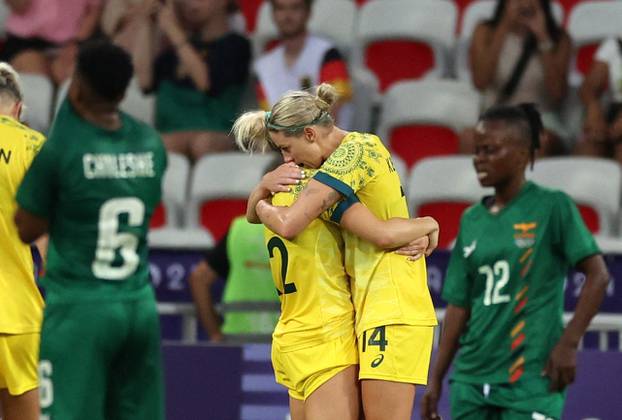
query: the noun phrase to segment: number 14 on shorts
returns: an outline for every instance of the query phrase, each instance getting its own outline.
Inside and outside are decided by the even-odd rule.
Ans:
[[[367,347],[375,346],[379,346],[379,351],[384,352],[389,343],[386,339],[386,331],[385,326],[381,326],[373,329],[373,330],[367,339],[367,331],[363,331],[363,339],[362,350],[364,353],[367,349]]]

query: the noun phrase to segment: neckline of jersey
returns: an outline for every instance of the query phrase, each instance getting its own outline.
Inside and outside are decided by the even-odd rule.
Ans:
[[[509,208],[513,207],[515,203],[519,201],[535,184],[531,180],[526,180],[526,181],[521,188],[518,194],[514,197],[502,208],[496,213],[491,212],[489,208],[485,204],[485,200],[492,196],[490,195],[483,197],[479,204],[484,212],[488,217],[496,218],[500,218]]]

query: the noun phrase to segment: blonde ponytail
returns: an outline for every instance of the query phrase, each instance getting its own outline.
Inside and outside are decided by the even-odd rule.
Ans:
[[[246,152],[259,151],[264,152],[270,146],[266,123],[268,113],[264,111],[252,111],[245,113],[238,117],[233,126],[232,130],[236,143],[240,149]]]
[[[334,122],[330,112],[332,107],[337,101],[339,97],[335,88],[329,84],[323,83],[315,89],[316,95],[306,91],[289,91],[284,94],[269,112],[261,111],[246,112],[237,119],[233,125],[232,132],[240,149],[246,152],[263,151],[270,147],[274,147],[269,135],[270,131],[282,132],[287,136],[300,136],[305,127],[314,125],[327,126],[332,126]]]

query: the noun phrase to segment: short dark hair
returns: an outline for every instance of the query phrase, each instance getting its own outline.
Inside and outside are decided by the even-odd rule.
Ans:
[[[77,71],[82,78],[86,81],[95,94],[105,100],[113,102],[118,101],[123,97],[133,75],[133,69],[132,60],[129,54],[121,48],[104,39],[89,41],[81,45],[77,59]]]
[[[540,114],[535,105],[531,103],[523,103],[514,106],[504,105],[496,105],[491,107],[482,114],[479,119],[481,121],[502,121],[512,126],[518,130],[520,136],[519,140],[523,140],[528,144],[532,165],[535,158],[535,151],[540,148],[540,137],[544,129]]]

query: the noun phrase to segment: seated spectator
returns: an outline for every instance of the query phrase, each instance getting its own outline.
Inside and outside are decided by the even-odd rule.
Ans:
[[[5,0],[11,11],[6,22],[7,40],[1,55],[1,59],[9,62],[18,72],[45,75],[58,85],[71,76],[73,69],[77,52],[77,44],[91,37],[97,31],[101,9],[101,0],[74,0],[70,1],[56,0]]]
[[[340,97],[340,106],[334,109],[339,127],[347,129],[351,127],[353,107],[347,102],[351,99],[352,91],[346,63],[341,54],[330,41],[308,33],[307,26],[311,13],[312,0],[271,0],[274,21],[279,33],[280,45],[263,55],[255,62],[254,69],[257,80],[257,95],[261,109],[268,110],[288,90],[306,89],[324,82],[329,83],[336,87]]]
[[[128,51],[132,51],[139,31],[146,30],[152,38],[155,34],[155,27],[153,19],[148,19],[157,11],[159,4],[159,0],[107,0],[102,11],[101,24],[102,31],[116,44]]]
[[[152,40],[144,33],[137,40],[133,49],[139,83],[144,90],[156,92],[156,128],[162,132],[165,145],[169,151],[185,154],[195,161],[205,154],[234,149],[234,143],[227,135],[239,110],[240,102],[247,83],[251,56],[250,42],[244,37],[231,31],[228,24],[228,0],[189,0],[182,2],[168,1],[159,7],[156,17],[158,26],[169,44],[152,60],[147,54],[155,49],[146,47]]]
[[[495,104],[502,105],[513,105],[526,102],[536,104],[541,113],[545,127],[545,134],[540,155],[549,155],[561,153],[567,146],[568,135],[558,116],[559,107],[566,95],[571,47],[571,40],[565,31],[556,22],[552,14],[550,0],[498,0],[492,19],[480,23],[476,26],[469,51],[471,71],[473,83],[484,95],[484,110]],[[463,149],[468,152],[472,151],[473,132],[468,130],[464,137]]]
[[[581,100],[586,112],[583,129],[583,135],[579,140],[576,151],[579,154],[606,157],[614,156],[616,160],[622,163],[622,112],[622,61],[622,40],[618,38],[610,38],[601,43],[595,55],[593,63],[581,86],[580,93]],[[609,94],[609,100],[607,105],[603,104],[602,99],[605,93]]]
[[[278,305],[278,296],[272,279],[267,250],[264,241],[264,227],[260,224],[249,224],[244,216],[234,219],[226,236],[207,252],[204,259],[189,276],[190,288],[199,320],[212,342],[219,342],[225,340],[228,334],[271,334],[279,316],[278,310],[271,312],[266,311],[238,312],[230,311],[224,313],[224,323],[220,326],[220,317],[215,310],[210,288],[219,277],[225,278],[226,282],[222,300],[223,304],[246,302],[274,302]]]

